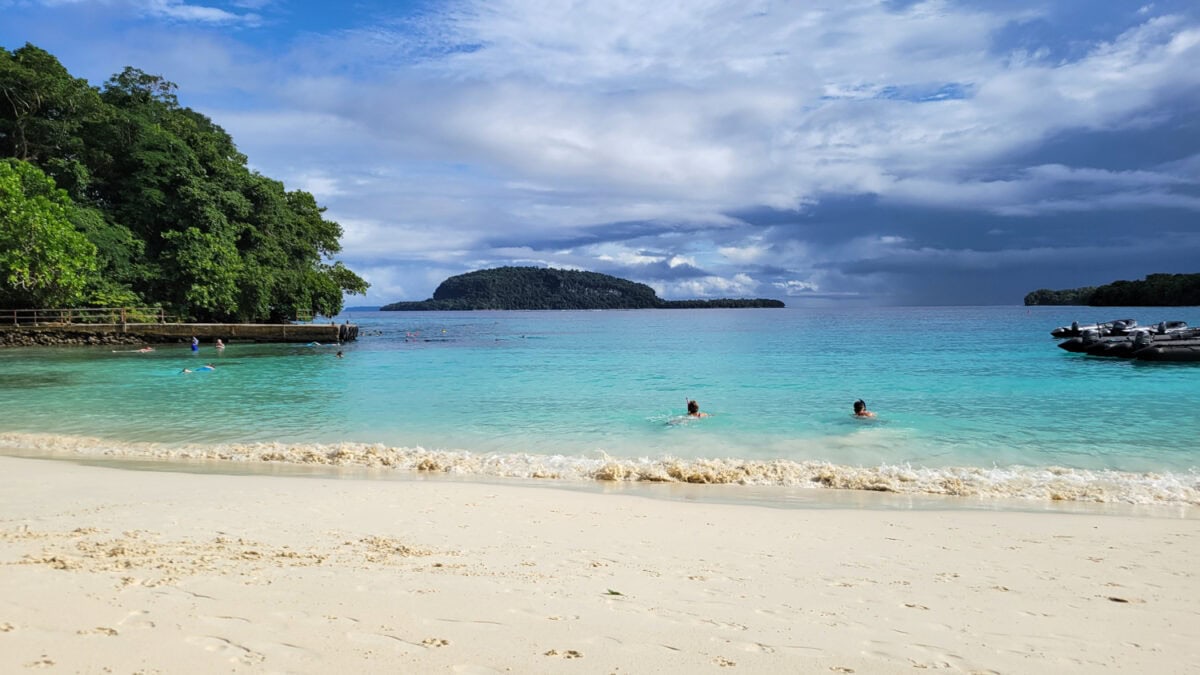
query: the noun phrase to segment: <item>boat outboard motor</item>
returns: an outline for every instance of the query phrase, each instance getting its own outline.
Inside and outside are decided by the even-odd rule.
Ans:
[[[1157,327],[1157,332],[1160,336],[1166,334],[1166,322],[1161,320]]]
[[[1073,321],[1071,324],[1071,331],[1076,335],[1080,334],[1079,333],[1079,326],[1078,321]]]
[[[1135,335],[1133,342],[1134,344],[1134,350],[1150,346],[1154,341],[1154,340],[1151,334],[1147,332],[1140,332]]]

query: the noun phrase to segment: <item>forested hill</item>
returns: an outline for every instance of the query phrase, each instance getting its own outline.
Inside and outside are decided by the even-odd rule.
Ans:
[[[341,226],[321,216],[324,210],[308,192],[286,189],[281,182],[251,171],[229,135],[207,117],[179,104],[174,83],[129,67],[98,88],[70,74],[52,54],[29,44],[12,52],[0,47],[0,215],[0,308],[92,306],[160,306],[181,317],[208,321],[259,321],[338,313],[345,293],[364,293],[368,284],[332,256],[340,251]]]
[[[754,307],[784,307],[784,302],[768,299],[742,299],[667,301],[660,299],[649,286],[601,273],[530,267],[503,267],[470,272],[448,278],[439,285],[431,299],[419,302],[399,302],[380,307],[382,311],[452,310],[535,310]]]
[[[1200,306],[1200,274],[1149,274],[1144,280],[1130,281],[1121,280],[1097,287],[1088,287],[1055,291],[1047,289],[1040,289],[1025,296],[1024,305],[1150,306]]]

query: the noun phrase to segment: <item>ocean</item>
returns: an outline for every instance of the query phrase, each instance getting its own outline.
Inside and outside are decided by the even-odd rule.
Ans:
[[[187,344],[161,345],[148,354],[131,347],[15,348],[0,349],[0,453],[13,454],[367,468],[375,475],[434,475],[473,479],[535,479],[556,484],[719,483],[729,492],[776,486],[782,495],[815,488],[955,496],[972,501],[1000,499],[1200,505],[1200,364],[1154,364],[1091,357],[1060,351],[1048,332],[1059,325],[1119,319],[1200,321],[1200,308],[971,307],[867,308],[829,308],[510,312],[352,312],[332,319],[359,324],[359,340],[339,346],[232,343],[223,352],[206,343],[194,354]],[[862,397],[877,417],[854,418],[851,404]],[[686,399],[696,399],[709,418],[684,417]],[[180,372],[207,363],[215,365],[213,372]]]

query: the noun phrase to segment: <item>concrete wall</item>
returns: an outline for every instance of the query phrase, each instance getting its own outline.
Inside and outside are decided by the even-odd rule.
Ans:
[[[357,326],[348,324],[167,324],[163,323],[141,324],[46,324],[35,326],[0,326],[0,331],[34,335],[42,332],[60,334],[101,335],[116,335],[135,338],[148,342],[188,342],[194,336],[202,342],[214,342],[218,338],[224,341],[285,342],[315,342],[329,343],[351,341],[357,338]]]

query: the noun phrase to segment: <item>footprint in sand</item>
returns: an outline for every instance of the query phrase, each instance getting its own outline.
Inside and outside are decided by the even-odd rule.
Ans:
[[[265,660],[265,656],[258,652],[218,636],[192,636],[186,639],[188,643],[201,647],[206,651],[218,654],[226,659],[231,663],[240,663],[246,665],[253,665],[261,663]]]
[[[433,647],[438,647],[447,646],[451,643],[448,640],[441,638],[428,638],[422,641],[422,645]]]
[[[142,610],[136,610],[131,612],[117,624],[120,626],[131,628],[154,628],[156,624],[146,616],[150,613]]]
[[[91,629],[82,629],[76,632],[80,635],[99,634],[109,636],[116,636],[119,634],[117,630],[109,627],[98,627]]]
[[[503,675],[503,671],[488,667],[474,664],[459,664],[452,666],[452,671],[459,675]]]
[[[46,655],[41,655],[43,657],[38,660],[24,664],[24,668],[45,668],[54,666],[55,662]]]
[[[243,626],[252,622],[248,619],[235,616],[202,616],[201,619],[206,624],[218,626],[228,626],[232,625]]]
[[[411,654],[417,653],[424,647],[415,643],[407,641],[395,636],[377,633],[349,632],[345,634],[348,640],[356,643],[388,648],[402,653]]]

